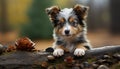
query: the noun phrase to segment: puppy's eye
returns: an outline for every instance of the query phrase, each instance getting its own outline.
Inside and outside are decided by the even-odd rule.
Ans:
[[[77,20],[75,20],[70,24],[75,27],[79,25],[78,24]]]
[[[64,18],[60,18],[57,24],[62,27],[64,25],[65,19]]]
[[[64,25],[65,24],[60,21],[58,23],[58,25],[59,27],[63,27]]]

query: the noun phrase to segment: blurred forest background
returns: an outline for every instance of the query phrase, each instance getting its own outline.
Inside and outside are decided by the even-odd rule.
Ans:
[[[120,4],[120,0],[0,0],[0,44],[7,45],[14,44],[14,41],[18,38],[26,36],[33,40],[35,43],[36,41],[36,48],[39,49],[43,49],[47,47],[52,45],[53,41],[52,36],[53,29],[48,17],[46,13],[45,12],[45,8],[55,5],[57,5],[61,7],[62,8],[68,7],[69,8],[73,7],[76,4],[82,4],[90,7],[87,21],[88,27],[88,37],[93,47],[99,46],[110,45],[120,45],[120,7],[119,9]]]

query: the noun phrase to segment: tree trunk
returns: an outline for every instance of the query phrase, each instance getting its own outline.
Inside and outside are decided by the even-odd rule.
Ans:
[[[1,10],[1,18],[0,22],[1,20],[0,25],[0,32],[4,33],[8,31],[9,29],[8,21],[7,14],[7,1],[5,0],[0,0]]]
[[[110,0],[110,5],[111,19],[111,33],[114,34],[120,34],[120,7],[119,9],[120,4],[120,0]]]

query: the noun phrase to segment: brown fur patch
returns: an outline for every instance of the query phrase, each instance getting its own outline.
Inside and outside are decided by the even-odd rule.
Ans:
[[[57,26],[55,29],[56,34],[62,35],[62,33],[64,29],[65,28],[60,28],[60,30]]]
[[[65,19],[64,18],[60,18],[59,21],[59,23],[64,23],[65,21]]]
[[[69,20],[70,23],[74,22],[75,18],[74,17],[70,17]]]
[[[55,14],[59,13],[60,9],[58,6],[52,6],[51,8],[47,8],[46,11],[48,14],[48,15],[51,14]]]
[[[60,35],[62,35],[62,33],[64,29],[64,27],[60,28],[56,27],[55,30],[56,33]],[[60,27],[60,24],[65,22],[65,19],[64,18],[60,18],[58,24]]]
[[[82,31],[83,27],[81,27],[81,25],[76,26],[78,27],[73,27],[72,25],[70,29],[74,36],[75,36]]]
[[[78,48],[86,50],[88,49],[84,47],[84,43],[80,43],[82,44],[78,44],[76,48],[76,49],[80,49]]]
[[[71,32],[75,35],[76,35],[82,31],[83,27],[79,24],[75,27],[71,26]],[[75,19],[74,17],[70,17],[69,20],[70,23],[72,23],[76,20]]]
[[[90,9],[88,7],[80,5],[76,4],[78,5],[75,5],[73,9],[76,13],[76,15],[80,16],[79,17],[79,18],[84,19],[86,18],[88,9]]]

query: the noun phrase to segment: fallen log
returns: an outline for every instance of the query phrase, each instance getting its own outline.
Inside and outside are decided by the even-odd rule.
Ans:
[[[39,51],[35,52],[20,51],[13,51],[15,52],[10,52],[4,53],[0,55],[0,69],[2,68],[3,69],[3,68],[6,69],[21,68],[32,69],[38,68],[37,67],[39,68],[42,62],[44,62],[48,61],[48,60],[47,56],[52,54],[53,53],[45,52],[37,52]],[[76,59],[81,59],[87,58],[94,57],[106,54],[109,54],[120,53],[120,46],[103,46],[105,47],[94,48],[91,50],[86,51],[86,54],[81,58],[80,57]],[[65,55],[61,57],[56,59],[57,60],[62,59],[60,58],[65,58],[66,56],[70,56],[74,57],[75,56],[71,53],[65,53]]]
[[[109,54],[120,53],[120,46],[103,46],[105,47],[94,48],[91,50],[86,51],[85,57],[96,56],[107,54]]]

